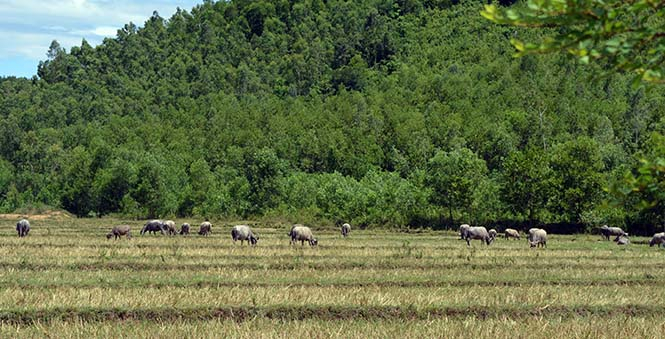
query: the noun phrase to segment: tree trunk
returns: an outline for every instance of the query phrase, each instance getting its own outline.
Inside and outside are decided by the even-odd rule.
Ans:
[[[449,206],[449,221],[451,226],[454,226],[453,213],[452,206]]]

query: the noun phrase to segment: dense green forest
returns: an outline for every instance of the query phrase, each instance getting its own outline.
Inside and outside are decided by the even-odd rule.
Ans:
[[[663,226],[663,208],[659,202],[645,207],[629,201],[615,206],[606,188],[621,187],[625,173],[635,169],[640,158],[664,154],[665,111],[663,87],[634,89],[629,74],[596,78],[593,66],[579,65],[562,55],[514,57],[510,37],[531,40],[544,32],[496,25],[479,16],[484,1],[418,0],[325,1],[317,0],[241,1],[205,1],[189,11],[180,9],[168,20],[156,13],[140,27],[130,22],[96,48],[85,42],[67,52],[54,40],[34,79],[0,77],[0,210],[7,212],[38,204],[64,209],[80,216],[122,215],[139,218],[175,216],[222,218],[275,217],[304,222],[348,221],[358,225],[421,226],[443,227],[464,222],[483,224],[551,224],[576,232],[605,223],[627,227],[631,233],[644,233]]]

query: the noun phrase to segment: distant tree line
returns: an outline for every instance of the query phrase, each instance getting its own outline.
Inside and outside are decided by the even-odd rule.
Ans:
[[[83,217],[116,214],[140,218],[171,216],[235,217],[274,217],[321,222],[345,221],[368,226],[450,226],[463,222],[481,224],[563,225],[566,230],[581,231],[607,223],[627,228],[629,232],[648,232],[663,226],[663,204],[608,204],[639,166],[639,159],[664,153],[665,106],[663,88],[642,89],[631,86],[632,75],[613,74],[591,82],[597,65],[578,65],[561,55],[514,57],[510,39],[538,40],[541,32],[491,24],[481,17],[482,1],[346,1],[206,1],[189,11],[179,10],[168,20],[155,13],[141,28],[130,22],[96,48],[85,42],[67,52],[54,40],[34,79],[0,78],[0,210],[7,212],[37,204],[59,207]]]

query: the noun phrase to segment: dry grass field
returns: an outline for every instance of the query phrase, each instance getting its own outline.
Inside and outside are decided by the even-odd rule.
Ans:
[[[269,338],[382,337],[417,338],[429,337],[518,338],[536,337],[603,338],[662,338],[665,332],[665,249],[648,247],[648,238],[631,238],[632,244],[623,248],[596,235],[559,236],[551,235],[546,249],[529,249],[526,241],[498,239],[489,247],[475,240],[470,248],[452,232],[430,232],[405,233],[379,230],[352,230],[350,237],[343,239],[336,228],[313,227],[320,246],[289,246],[288,226],[253,226],[260,239],[256,248],[232,243],[229,233],[233,222],[213,222],[213,234],[207,238],[197,235],[199,220],[182,220],[193,224],[191,236],[139,235],[142,222],[107,219],[56,218],[32,221],[30,236],[18,239],[14,230],[16,219],[0,219],[0,337],[206,337]],[[133,239],[107,240],[104,236],[114,224],[131,223]]]

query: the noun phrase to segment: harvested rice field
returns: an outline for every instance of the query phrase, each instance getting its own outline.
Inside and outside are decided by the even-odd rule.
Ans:
[[[311,226],[320,244],[314,247],[289,244],[288,225],[252,225],[260,240],[255,247],[233,243],[229,232],[234,222],[213,221],[212,235],[205,237],[196,234],[200,220],[176,220],[194,225],[189,236],[139,235],[143,222],[108,219],[49,219],[32,221],[29,237],[18,238],[14,229],[16,220],[0,220],[0,337],[151,337],[318,338],[337,337],[356,338],[379,337],[419,338],[428,337],[519,338],[538,337],[601,338],[605,337],[658,338],[665,336],[665,249],[648,246],[648,238],[631,237],[631,245],[621,247],[596,235],[550,235],[546,248],[530,249],[526,240],[506,240],[501,237],[489,246],[475,240],[470,247],[453,232],[417,231],[413,233],[382,230],[354,230],[344,239],[336,228]],[[131,224],[133,239],[107,240],[105,236],[113,225]]]

